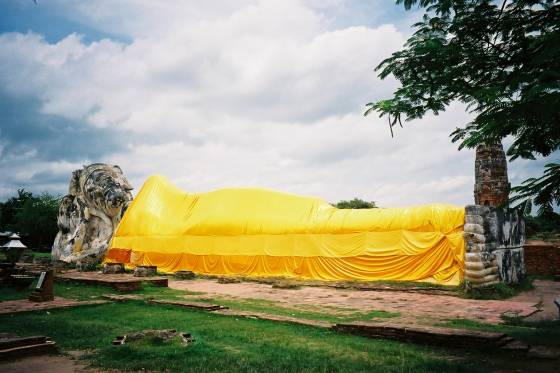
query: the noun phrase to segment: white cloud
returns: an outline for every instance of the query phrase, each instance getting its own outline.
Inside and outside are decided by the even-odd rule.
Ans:
[[[0,82],[11,95],[28,96],[40,100],[42,113],[85,121],[89,126],[125,130],[131,135],[121,138],[127,148],[93,160],[119,164],[137,188],[150,173],[162,173],[187,190],[200,191],[229,186],[259,186],[319,196],[331,201],[356,197],[377,201],[381,206],[399,206],[435,202],[466,204],[472,201],[473,173],[473,152],[458,152],[447,136],[454,127],[469,121],[461,106],[455,106],[439,117],[430,117],[409,124],[391,139],[385,120],[361,116],[366,102],[388,96],[397,85],[392,79],[380,81],[372,70],[380,61],[402,46],[406,36],[391,23],[376,27],[358,26],[334,28],[316,2],[284,1],[227,1],[218,5],[214,2],[72,1],[59,3],[69,18],[80,18],[91,26],[109,32],[128,35],[133,39],[129,45],[106,39],[86,45],[77,35],[70,35],[57,43],[50,44],[34,33],[0,35]],[[33,158],[20,176],[22,181],[31,180],[42,172],[68,173],[80,164],[43,161]],[[331,13],[340,8],[349,11],[343,2],[333,1],[326,5]],[[44,188],[55,188],[54,184],[43,183]]]

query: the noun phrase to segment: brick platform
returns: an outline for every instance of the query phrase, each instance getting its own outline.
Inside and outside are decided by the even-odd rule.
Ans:
[[[442,345],[448,347],[454,347],[474,349],[495,349],[504,347],[509,350],[513,349],[526,352],[529,347],[521,342],[514,339],[502,333],[436,327],[420,326],[405,326],[400,324],[386,323],[356,322],[345,324],[337,324],[334,329],[340,332],[363,336],[370,338],[390,339],[407,342],[435,345]]]
[[[108,303],[108,301],[101,300],[89,301],[78,301],[59,297],[55,297],[54,301],[42,302],[33,302],[26,299],[0,302],[0,314],[6,314],[44,310],[73,307],[87,305],[91,305]]]
[[[350,312],[377,310],[390,312],[422,319],[428,318],[443,321],[449,319],[462,318],[491,323],[502,323],[501,314],[525,317],[539,311],[535,306],[540,299],[519,301],[511,300],[486,300],[464,299],[453,296],[384,291],[366,291],[313,287],[303,287],[299,290],[283,289],[273,289],[270,285],[254,283],[243,283],[221,284],[216,281],[210,280],[197,279],[188,281],[170,281],[170,287],[174,289],[206,293],[206,297],[218,296],[231,298],[254,299],[260,299],[276,302],[283,306],[294,307],[333,307]]]
[[[135,277],[131,274],[104,274],[101,272],[90,272],[68,271],[64,273],[57,274],[57,279],[69,280],[89,284],[107,286],[119,291],[132,291],[140,289],[143,283],[148,283],[157,286],[168,287],[168,281],[167,277],[155,276],[157,277]]]

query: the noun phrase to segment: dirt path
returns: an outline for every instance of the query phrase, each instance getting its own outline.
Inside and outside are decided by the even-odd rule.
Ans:
[[[540,302],[541,295],[548,286],[548,282],[541,284],[531,293],[522,298],[501,301],[497,300],[478,300],[464,299],[452,296],[422,294],[402,291],[363,291],[317,287],[303,287],[299,289],[274,289],[271,285],[256,283],[239,283],[221,284],[214,280],[198,279],[187,281],[169,281],[169,288],[207,293],[208,295],[247,299],[260,299],[278,302],[290,306],[313,306],[317,307],[326,306],[365,312],[376,310],[400,313],[405,318],[431,319],[440,320],[459,318],[463,318],[491,323],[498,323],[502,321],[500,317],[503,313],[524,317],[534,314],[539,310],[534,306]]]
[[[63,308],[76,307],[78,306],[103,304],[108,302],[104,300],[84,301],[78,301],[59,297],[55,297],[54,301],[42,302],[33,302],[26,299],[20,299],[0,302],[0,314],[12,314],[20,312],[25,312]]]
[[[555,299],[560,298],[560,282],[538,280],[534,280],[533,283],[534,289],[522,293],[511,299],[513,301],[530,302],[534,302],[538,304],[542,311],[529,316],[528,320],[536,321],[545,320],[553,320],[559,318],[559,309],[554,303]]]
[[[88,367],[82,363],[70,357],[59,355],[41,355],[39,356],[31,356],[16,360],[3,362],[0,363],[0,371],[4,373],[68,373],[81,372],[94,373],[99,371]]]

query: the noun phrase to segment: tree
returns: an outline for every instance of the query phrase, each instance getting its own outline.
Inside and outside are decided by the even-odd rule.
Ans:
[[[500,141],[510,135],[514,141],[507,151],[512,160],[519,158],[535,159],[536,155],[548,156],[560,147],[560,0],[518,0],[514,1],[464,0],[397,0],[397,4],[403,4],[407,10],[416,5],[426,10],[422,21],[413,25],[416,30],[406,43],[404,49],[394,53],[376,68],[382,79],[392,74],[403,85],[395,91],[392,98],[367,104],[365,115],[375,112],[387,117],[392,136],[394,126],[403,122],[423,117],[427,112],[440,113],[453,101],[463,102],[471,112],[477,114],[473,120],[452,132],[452,142],[460,142],[459,149],[475,147],[479,144]],[[512,202],[536,197],[534,202],[541,206],[541,211],[550,210],[553,204],[560,205],[560,165],[551,164],[541,178],[528,180],[512,190],[516,193]]]
[[[57,218],[60,199],[48,193],[44,193],[39,196],[35,196],[24,189],[18,189],[16,197],[12,197],[5,202],[0,204],[0,231],[4,230],[18,233],[22,235],[23,240],[26,245],[31,247],[44,246],[50,246],[54,241],[55,236],[58,230],[57,225]]]
[[[48,193],[44,193],[39,196],[32,197],[26,200],[22,208],[16,215],[16,227],[21,234],[27,237],[27,244],[35,247],[42,246],[51,246],[58,231],[57,220],[60,199]]]
[[[18,212],[22,209],[26,201],[33,198],[32,192],[29,192],[22,188],[17,190],[17,196],[9,198],[6,202],[0,204],[0,230],[13,231],[17,231],[16,226],[16,216]]]
[[[376,208],[375,202],[370,202],[366,201],[356,198],[355,198],[351,200],[344,200],[337,202],[339,203],[334,204],[334,207],[341,209],[361,209]]]

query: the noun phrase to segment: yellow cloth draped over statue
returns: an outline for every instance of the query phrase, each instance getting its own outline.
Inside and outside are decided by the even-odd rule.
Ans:
[[[464,207],[438,204],[407,208],[338,209],[319,198],[305,197],[262,189],[223,189],[205,193],[185,193],[160,176],[150,176],[127,210],[115,233],[106,257],[106,262],[122,262],[129,265],[156,265],[159,271],[171,273],[180,270],[190,270],[197,273],[220,275],[283,276],[311,279],[334,280],[368,280],[423,281],[456,286],[463,279],[464,265],[464,243],[463,239]]]

